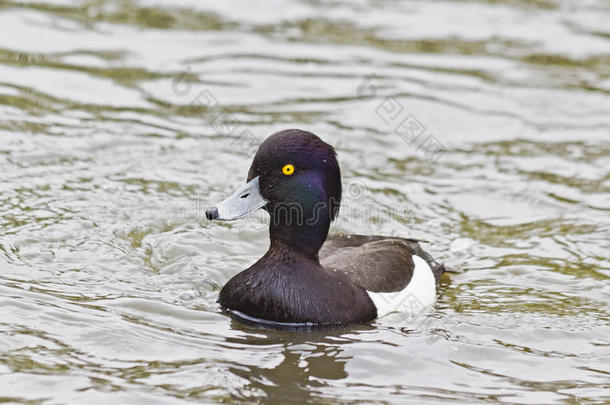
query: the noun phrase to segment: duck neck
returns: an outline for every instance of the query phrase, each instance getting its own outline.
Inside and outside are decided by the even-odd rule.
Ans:
[[[269,228],[271,244],[269,249],[286,248],[319,263],[318,253],[327,237],[331,220],[327,203],[319,203],[310,209],[304,208],[301,205],[292,207],[274,207],[275,209],[270,210],[271,215]]]

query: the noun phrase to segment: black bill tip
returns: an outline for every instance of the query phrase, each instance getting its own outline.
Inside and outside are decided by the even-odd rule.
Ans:
[[[215,207],[208,209],[205,214],[207,219],[210,220],[214,220],[218,218],[219,217],[219,213],[217,208]]]

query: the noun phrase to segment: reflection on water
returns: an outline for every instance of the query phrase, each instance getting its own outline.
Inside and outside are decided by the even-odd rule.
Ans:
[[[248,2],[142,1],[0,1],[0,400],[18,403],[180,403],[208,401],[319,402],[608,403],[609,309],[610,165],[610,5],[603,1],[516,1],[268,2],[254,6]],[[256,143],[274,131],[292,127],[311,130],[338,148],[347,200],[334,231],[411,236],[429,241],[427,250],[464,272],[444,277],[436,307],[413,323],[397,317],[343,330],[299,332],[265,330],[238,323],[221,314],[215,300],[220,288],[230,277],[256,260],[267,247],[265,217],[211,226],[202,210],[244,181]],[[443,153],[432,154],[428,139],[438,141]]]

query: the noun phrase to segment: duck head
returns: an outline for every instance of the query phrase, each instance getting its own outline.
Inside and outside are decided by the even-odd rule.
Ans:
[[[326,239],[331,221],[338,215],[341,199],[341,175],[334,148],[312,133],[296,129],[291,129],[278,132],[270,136],[260,145],[249,170],[246,183],[228,198],[206,212],[206,217],[210,220],[236,220],[262,207],[270,214],[270,236],[272,245],[283,245],[317,260],[318,251]]]

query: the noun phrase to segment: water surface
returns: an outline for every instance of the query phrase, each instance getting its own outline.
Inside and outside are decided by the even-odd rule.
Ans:
[[[258,402],[295,403],[607,403],[610,399],[610,136],[610,4],[606,1],[286,1],[252,2],[146,1],[2,1],[0,12],[0,402],[54,404]],[[295,127],[310,130],[337,146],[347,198],[333,232],[398,235],[428,240],[426,250],[463,272],[444,277],[435,308],[414,319],[395,317],[350,329],[301,333],[260,329],[234,322],[220,312],[215,300],[222,284],[265,252],[268,242],[264,215],[231,224],[208,223],[203,210],[243,183],[256,144],[276,130]]]

